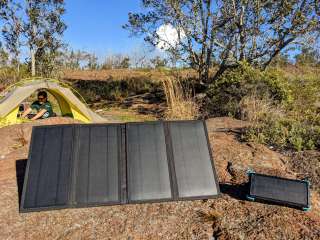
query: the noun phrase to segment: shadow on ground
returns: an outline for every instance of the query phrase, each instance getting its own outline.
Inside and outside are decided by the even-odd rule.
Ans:
[[[247,194],[249,194],[249,186],[248,182],[243,184],[234,184],[236,185],[228,184],[220,184],[220,189],[221,193],[225,194],[233,198],[239,200],[252,202],[246,198]],[[289,205],[285,203],[281,202],[274,201],[270,201],[259,199],[255,199],[254,202],[258,204],[259,203],[264,205],[275,206],[286,207],[294,209],[303,210],[299,207],[293,205]]]
[[[18,191],[19,207],[20,207],[21,198],[22,194],[23,185],[24,183],[24,179],[27,163],[27,159],[16,160],[16,178]]]
[[[228,184],[220,184],[220,189],[221,193],[228,195],[233,198],[237,199],[238,200],[246,200],[246,196],[248,193],[248,189],[249,187],[247,183],[243,184],[234,184],[236,185]]]

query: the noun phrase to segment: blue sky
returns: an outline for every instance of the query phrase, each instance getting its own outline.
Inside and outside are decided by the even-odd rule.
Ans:
[[[128,53],[134,49],[142,45],[143,41],[144,40],[133,37],[129,37],[129,32],[123,29],[122,27],[128,20],[128,13],[140,11],[140,0],[93,0],[89,1],[83,0],[66,0],[66,12],[64,19],[68,27],[64,35],[64,40],[74,49],[78,49],[93,52],[97,54],[100,57],[113,53]]]

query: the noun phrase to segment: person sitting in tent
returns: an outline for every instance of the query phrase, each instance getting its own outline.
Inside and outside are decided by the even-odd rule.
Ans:
[[[32,105],[23,112],[22,117],[23,118],[28,117],[32,110],[36,110],[38,112],[30,119],[32,120],[43,119],[51,117],[54,115],[53,112],[51,103],[47,100],[47,94],[45,91],[42,91],[38,92],[38,100],[32,103]]]

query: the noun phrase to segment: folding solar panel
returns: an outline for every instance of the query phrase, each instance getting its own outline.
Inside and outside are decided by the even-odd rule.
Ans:
[[[32,137],[21,203],[21,212],[73,207],[166,201],[189,199],[200,199],[216,197],[219,193],[218,181],[216,177],[205,125],[204,121],[191,121],[161,122],[153,122],[118,124],[41,126],[33,129]]]
[[[254,200],[264,200],[281,204],[298,207],[307,210],[310,208],[309,183],[308,181],[300,180],[296,180],[281,178],[273,176],[261,175],[263,174],[249,173],[250,181],[250,191],[247,199]]]

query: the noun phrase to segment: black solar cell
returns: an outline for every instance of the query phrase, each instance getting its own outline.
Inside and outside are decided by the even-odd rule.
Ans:
[[[23,204],[22,207],[27,208],[37,208],[57,206],[66,206],[68,203],[68,194],[70,189],[71,173],[70,171],[71,165],[73,134],[73,126],[61,126],[59,127],[38,127],[33,133],[29,156],[32,161],[29,161],[27,168],[27,173],[24,184]]]
[[[310,204],[309,195],[309,185],[307,181],[295,180],[276,177],[259,174],[251,173],[250,176],[250,190],[249,197],[253,199],[258,199],[271,201],[299,207],[304,208],[308,208]]]
[[[172,199],[171,193],[169,173],[168,162],[166,152],[165,137],[163,123],[161,122],[151,122],[149,123],[139,123],[127,124],[127,149],[128,183],[128,195],[129,201],[144,201],[158,199]]]
[[[90,204],[114,202],[120,202],[119,191],[119,167],[118,167],[120,147],[119,143],[120,137],[120,125],[84,125],[77,128],[77,138],[75,142],[77,148],[75,160],[75,180],[74,182],[76,195],[74,201],[75,203],[84,204]]]
[[[169,122],[169,127],[172,140],[173,152],[173,158],[175,166],[175,170],[177,181],[179,197],[183,198],[207,196],[217,195],[218,193],[217,182],[216,184],[213,168],[213,163],[211,158],[203,122],[199,121],[185,121],[183,122]]]

